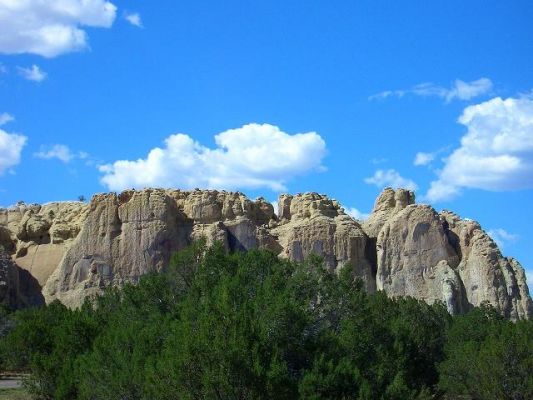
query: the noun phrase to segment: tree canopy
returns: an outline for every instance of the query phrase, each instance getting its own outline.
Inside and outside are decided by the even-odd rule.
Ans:
[[[444,398],[525,400],[533,398],[533,325],[529,320],[511,324],[486,305],[462,316],[450,316],[442,304],[429,305],[413,298],[390,299],[382,292],[367,294],[348,265],[338,273],[328,272],[319,258],[311,257],[302,264],[280,259],[270,252],[257,250],[227,254],[219,243],[209,248],[201,241],[174,256],[167,272],[143,276],[138,284],[109,289],[101,296],[87,300],[80,309],[70,310],[57,302],[44,307],[25,310],[1,317],[10,321],[0,341],[0,367],[30,372],[25,384],[38,399],[423,399]]]

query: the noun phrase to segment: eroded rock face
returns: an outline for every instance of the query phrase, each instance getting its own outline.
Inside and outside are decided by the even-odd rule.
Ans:
[[[385,291],[392,296],[411,296],[432,303],[438,300],[445,302],[450,312],[457,313],[466,311],[462,300],[462,289],[460,279],[455,269],[459,263],[459,257],[449,242],[442,222],[438,214],[428,205],[409,205],[388,220],[380,231],[377,240],[377,258],[378,262],[377,277],[377,288]]]
[[[332,270],[336,270],[344,265],[349,264],[354,268],[354,276],[361,278],[364,282],[366,289],[371,292],[375,291],[375,278],[371,266],[365,255],[365,249],[367,242],[367,237],[358,222],[344,213],[338,202],[316,193],[307,193],[294,196],[281,195],[277,206],[280,211],[280,224],[271,230],[271,234],[276,238],[280,248],[280,256],[297,261],[302,261],[310,255],[315,254],[323,258],[327,267]]]
[[[36,278],[40,285],[44,285],[48,278],[57,267],[66,251],[78,234],[87,214],[87,205],[80,202],[56,202],[43,205],[32,204],[28,205],[21,203],[8,209],[0,209],[0,243],[12,256],[17,266],[27,271]]]
[[[385,290],[390,296],[411,296],[430,302],[443,301],[451,313],[462,313],[487,301],[494,306],[505,316],[513,320],[533,317],[533,304],[527,288],[524,270],[516,260],[503,257],[495,242],[483,231],[477,222],[463,219],[445,210],[440,215],[429,205],[406,205],[404,201],[398,210],[390,188],[382,194],[383,200],[380,207],[375,208],[376,215],[371,215],[367,226],[370,234],[374,234],[378,225],[383,224],[379,231],[376,242],[377,258],[377,288]]]
[[[11,309],[16,309],[31,306],[41,305],[45,303],[42,295],[40,286],[34,277],[28,272],[18,267],[12,259],[9,253],[5,250],[3,246],[0,246],[0,303],[5,306]]]
[[[496,306],[506,316],[512,319],[527,318],[533,316],[533,306],[528,290],[524,270],[518,262],[511,258],[503,257],[495,242],[483,231],[477,222],[469,220],[462,220],[456,215],[448,211],[443,211],[441,215],[447,228],[447,235],[451,244],[455,247],[456,251],[460,258],[460,262],[456,269],[460,276],[464,286],[465,295],[469,305],[478,307],[484,300]]]
[[[20,204],[8,210],[0,210],[0,244],[10,256],[19,273],[18,291],[22,288],[20,270],[44,287],[43,294],[48,302],[57,299],[72,307],[80,305],[87,296],[101,292],[105,287],[122,285],[126,282],[136,282],[144,274],[166,268],[171,254],[204,237],[209,245],[218,240],[229,251],[243,251],[255,248],[268,249],[281,257],[301,261],[312,254],[321,256],[330,270],[337,271],[344,265],[350,265],[354,276],[362,279],[368,291],[384,290],[391,296],[412,296],[429,302],[444,301],[450,312],[461,313],[487,300],[510,319],[530,318],[533,313],[533,307],[526,283],[524,270],[516,260],[503,257],[495,244],[476,222],[462,219],[446,210],[439,214],[431,206],[414,204],[414,193],[403,189],[395,190],[388,188],[377,198],[372,215],[362,225],[346,214],[338,202],[318,193],[280,195],[278,203],[279,215],[275,215],[272,205],[264,199],[250,200],[241,193],[211,190],[188,191],[153,189],[94,195],[90,204],[76,203],[51,203],[43,206]],[[15,279],[6,266],[0,274],[6,282]],[[0,300],[13,295],[0,287]]]
[[[393,190],[392,188],[385,188],[375,201],[374,207],[370,216],[363,224],[363,229],[368,236],[372,238],[377,238],[381,229],[389,219],[408,206],[415,203],[415,197],[414,192],[408,190],[402,189]]]
[[[209,243],[220,240],[228,250],[245,250],[261,247],[263,238],[269,234],[262,228],[274,215],[272,205],[261,199],[250,201],[243,194],[213,191],[188,191],[153,189],[139,191],[127,191],[118,195],[113,193],[94,196],[90,204],[87,218],[76,242],[69,250],[43,289],[47,301],[58,299],[70,306],[78,306],[86,296],[94,294],[109,286],[120,286],[127,282],[137,282],[140,276],[153,271],[160,271],[167,266],[172,254],[190,244],[194,240],[204,236]]]

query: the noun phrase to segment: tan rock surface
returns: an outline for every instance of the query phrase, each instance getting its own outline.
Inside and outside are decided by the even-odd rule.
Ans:
[[[476,222],[462,219],[446,210],[439,214],[430,206],[414,204],[414,193],[403,189],[395,190],[388,188],[377,198],[372,214],[362,225],[346,214],[338,202],[318,193],[279,196],[277,217],[271,204],[262,198],[252,201],[241,193],[211,190],[195,190],[191,191],[151,189],[94,195],[90,204],[76,203],[51,203],[43,206],[20,204],[7,210],[0,210],[0,243],[11,256],[16,266],[34,281],[44,286],[43,293],[47,301],[58,299],[70,306],[77,306],[89,295],[99,293],[106,287],[137,281],[143,274],[165,268],[172,253],[203,237],[211,244],[219,240],[229,251],[242,251],[255,248],[269,249],[279,256],[301,261],[313,253],[323,257],[328,268],[335,271],[348,263],[353,269],[353,275],[362,279],[368,292],[382,289],[392,296],[413,296],[429,302],[444,301],[451,313],[463,312],[487,300],[510,319],[529,318],[533,313],[533,307],[526,283],[524,270],[516,260],[503,257],[496,245]]]
[[[459,258],[449,242],[439,215],[428,205],[409,205],[387,221],[381,230],[377,239],[377,289],[386,291],[390,296],[411,296],[432,303],[436,301],[442,301],[446,303],[450,312],[464,312],[460,280],[454,269],[459,263]]]
[[[27,271],[38,280],[39,284],[43,286],[48,278],[57,267],[64,255],[66,250],[77,236],[86,217],[88,206],[80,202],[56,202],[43,205],[18,203],[15,207],[0,210],[0,233],[3,232],[4,247],[13,254],[13,260],[17,266]]]
[[[280,256],[289,258],[296,261],[302,261],[310,255],[315,254],[323,258],[327,267],[332,270],[336,270],[344,265],[349,264],[354,268],[354,276],[361,278],[364,282],[366,289],[371,292],[375,291],[375,280],[371,265],[365,256],[365,250],[367,243],[367,237],[357,221],[345,214],[343,210],[337,202],[317,193],[307,193],[294,196],[281,195],[278,204],[281,221],[279,225],[271,230],[272,235],[277,239],[280,247]]]
[[[41,292],[41,287],[36,280],[31,274],[17,266],[3,246],[0,246],[0,303],[12,309],[16,309],[31,306],[40,305],[44,304],[44,299]]]
[[[529,295],[524,270],[516,260],[503,257],[497,245],[481,228],[477,222],[469,220],[462,220],[456,215],[448,211],[443,211],[441,214],[446,223],[447,228],[447,234],[461,259],[457,269],[464,286],[466,299],[471,306],[479,306],[482,302],[487,301],[495,306],[506,316],[513,319],[533,317],[533,304]]]
[[[363,224],[363,228],[368,237],[377,238],[380,231],[387,221],[407,206],[415,203],[415,197],[414,192],[403,189],[394,190],[390,188],[385,188],[376,200],[371,214],[367,220]]]
[[[159,271],[168,265],[171,254],[189,245],[194,240],[204,236],[209,243],[219,240],[230,250],[245,250],[258,247],[262,236],[261,228],[273,215],[273,207],[262,199],[251,201],[240,193],[209,191],[188,191],[153,189],[139,191],[127,191],[117,195],[113,193],[94,196],[91,202],[87,219],[74,245],[70,248],[54,273],[48,281],[44,289],[45,298],[49,301],[57,298],[69,306],[78,306],[87,295],[93,294],[108,286],[119,286],[127,282],[137,282],[140,276],[152,271]]]
[[[484,302],[488,302],[497,308],[505,316],[513,320],[533,317],[533,304],[527,288],[524,270],[516,260],[503,257],[495,242],[483,231],[477,222],[463,219],[448,211],[443,211],[440,215],[428,205],[413,205],[414,197],[408,191],[386,189],[377,200],[373,213],[363,226],[370,237],[380,228],[376,241],[377,263],[376,288],[385,290],[390,296],[412,296],[429,302],[442,301],[447,305],[449,312],[462,313]]]

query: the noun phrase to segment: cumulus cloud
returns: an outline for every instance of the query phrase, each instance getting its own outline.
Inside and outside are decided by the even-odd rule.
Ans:
[[[416,183],[410,179],[405,178],[400,175],[400,173],[393,169],[384,170],[378,169],[372,177],[365,178],[364,181],[368,184],[372,184],[380,188],[389,186],[395,188],[403,188],[411,190],[417,190],[418,187]]]
[[[14,118],[11,114],[7,113],[3,112],[5,113],[0,114],[0,126],[5,125],[5,124],[14,120]]]
[[[74,159],[88,159],[89,155],[88,153],[81,151],[77,152],[73,152],[68,146],[61,144],[56,144],[49,146],[41,146],[40,151],[33,154],[37,158],[48,160],[53,159],[57,159],[65,163],[68,163]]]
[[[87,33],[80,27],[96,27],[109,28],[113,24],[116,14],[116,7],[111,2],[103,0],[68,0],[54,1],[32,0],[0,0],[0,24],[2,31],[0,38],[0,53],[9,54],[31,53],[47,57],[54,57],[69,52],[83,49],[88,46]]]
[[[533,98],[529,97],[511,98],[504,99],[497,97],[482,103],[466,107],[458,121],[467,127],[467,133],[462,137],[460,147],[454,150],[450,156],[446,158],[444,166],[438,173],[438,179],[432,182],[425,198],[430,201],[449,200],[460,194],[462,188],[474,188],[495,191],[500,191],[533,188]]]
[[[36,65],[31,65],[33,66],[28,68],[18,67],[19,74],[24,78],[31,81],[40,82],[46,79],[47,75],[40,67]]]
[[[28,140],[25,136],[17,134],[12,134],[8,133],[1,129],[0,130],[0,175],[3,175],[6,171],[19,164],[22,150]]]
[[[441,98],[448,102],[456,99],[461,100],[468,100],[489,93],[492,89],[493,85],[491,80],[487,78],[480,78],[480,79],[468,82],[463,81],[458,79],[448,88],[437,85],[433,83],[422,83],[414,86],[409,89],[397,90],[388,90],[370,96],[368,100],[382,100],[391,97],[403,98],[406,95],[414,95],[424,97],[436,97]]]
[[[360,211],[357,208],[351,207],[346,209],[345,208],[345,212],[353,218],[357,220],[363,221],[367,219],[368,218],[370,214],[368,213],[364,213]]]
[[[134,13],[126,12],[124,15],[124,19],[130,23],[132,25],[141,28],[143,28],[143,25],[141,17],[139,13]]]
[[[269,124],[249,124],[236,129],[231,129],[214,136],[216,148],[209,148],[200,144],[187,135],[179,133],[168,137],[163,148],[156,147],[149,152],[146,158],[133,161],[121,160],[99,167],[103,175],[101,182],[111,190],[120,190],[133,187],[170,187],[191,188],[198,187],[227,189],[267,187],[275,191],[286,190],[286,183],[294,177],[313,170],[320,170],[322,160],[326,153],[325,141],[315,132],[299,133],[291,135],[282,131],[277,127]]]
[[[57,144],[48,148],[42,145],[40,151],[34,154],[35,157],[43,159],[57,159],[65,163],[70,162],[74,157],[74,155],[68,146],[59,144]]]
[[[424,166],[430,164],[435,158],[436,154],[434,153],[418,152],[415,157],[414,164],[416,166]]]
[[[501,249],[503,249],[504,245],[509,242],[514,242],[519,239],[519,236],[515,234],[510,233],[505,230],[501,228],[496,228],[488,231],[487,233],[497,244],[500,248]]]

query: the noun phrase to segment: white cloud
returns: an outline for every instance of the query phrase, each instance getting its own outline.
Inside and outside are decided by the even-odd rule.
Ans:
[[[404,96],[405,94],[409,92],[410,91],[402,90],[386,90],[370,96],[367,98],[370,100],[382,100],[386,99],[390,97],[395,97],[400,98]]]
[[[102,0],[0,0],[0,24],[2,31],[0,38],[0,53],[11,54],[31,53],[47,57],[54,57],[64,53],[85,49],[88,45],[87,33],[79,27],[83,26],[108,28],[113,24],[116,13],[116,8],[111,2]]]
[[[22,135],[8,133],[0,129],[0,175],[4,175],[4,172],[17,165],[20,161],[21,152],[27,141],[26,137]]]
[[[456,80],[452,88],[447,91],[446,96],[446,100],[450,101],[456,98],[460,100],[469,100],[476,97],[489,93],[492,89],[493,85],[491,80],[487,78],[482,78],[477,80],[469,82],[465,82],[461,80]]]
[[[352,207],[350,208],[345,209],[346,214],[350,215],[354,219],[363,221],[367,219],[368,218],[370,214],[368,213],[364,213],[358,210],[357,208]]]
[[[374,175],[363,180],[368,184],[373,184],[380,188],[388,186],[395,188],[403,188],[411,190],[417,190],[418,187],[416,183],[410,179],[405,178],[400,175],[397,171],[393,169],[384,170],[378,169],[380,170],[375,171]]]
[[[423,166],[427,165],[432,162],[435,158],[436,154],[434,153],[418,152],[415,157],[414,164],[416,166]]]
[[[17,67],[21,76],[28,80],[34,81],[36,82],[40,82],[46,79],[47,75],[40,67],[36,65],[32,65],[32,67],[28,68]]]
[[[5,74],[9,73],[8,72],[8,70],[6,66],[4,66],[1,62],[0,65],[0,75]]]
[[[325,141],[316,132],[300,133],[291,135],[281,131],[278,127],[267,124],[249,124],[236,129],[230,129],[215,136],[216,148],[211,149],[200,144],[186,134],[175,134],[168,137],[163,148],[153,148],[146,158],[134,161],[122,160],[98,168],[104,175],[100,181],[111,190],[120,190],[133,187],[169,187],[192,188],[196,187],[226,189],[267,187],[275,191],[286,190],[285,184],[294,177],[313,170],[320,170],[322,160],[326,153]]]
[[[143,28],[143,25],[141,17],[139,13],[130,13],[128,12],[124,14],[125,21],[126,20],[131,24],[137,27],[142,28]]]
[[[3,112],[5,113],[0,114],[0,126],[4,125],[9,122],[13,121],[15,119],[11,114],[7,113]]]
[[[389,90],[378,93],[369,97],[369,100],[382,100],[391,97],[401,98],[409,94],[425,97],[438,97],[444,99],[447,103],[455,99],[464,100],[469,100],[475,97],[489,93],[492,89],[493,85],[491,80],[487,78],[480,78],[480,79],[468,82],[460,80],[455,80],[451,87],[447,88],[430,83],[423,83],[416,85],[409,89],[399,90]]]
[[[458,195],[462,188],[474,188],[495,191],[500,191],[533,188],[533,98],[527,97],[502,99],[497,97],[488,101],[465,108],[458,122],[467,127],[467,133],[461,138],[461,146],[452,152],[450,156],[446,158],[444,167],[439,171],[437,180],[433,181],[425,197],[429,201],[449,200]]]
[[[514,242],[519,239],[519,236],[515,234],[510,233],[505,230],[501,228],[496,228],[488,231],[487,233],[497,244],[500,248],[501,249],[503,249],[504,245],[509,242]]]
[[[40,151],[34,154],[34,158],[35,157],[48,160],[51,159],[57,159],[65,163],[69,163],[71,161],[76,158],[83,159],[87,159],[89,155],[85,152],[81,151],[76,153],[71,150],[68,146],[61,144],[57,144],[50,146],[41,146]]]

